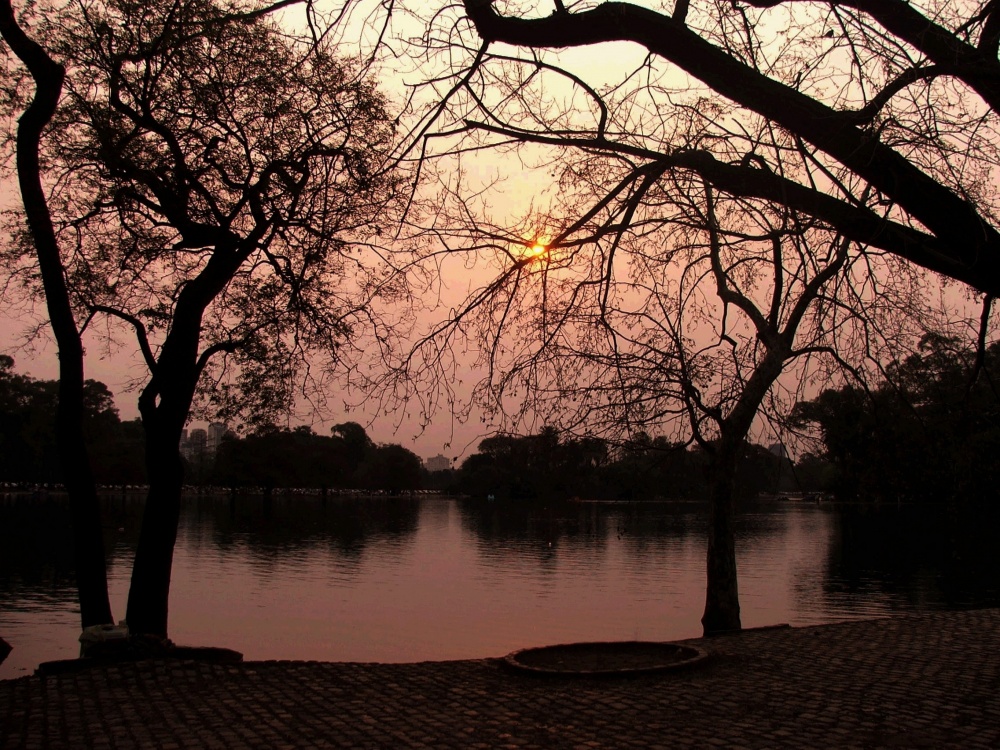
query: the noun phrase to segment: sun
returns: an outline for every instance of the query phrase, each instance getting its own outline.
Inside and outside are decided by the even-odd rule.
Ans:
[[[546,245],[539,242],[534,242],[527,250],[526,254],[533,258],[539,258],[547,253],[548,249]]]

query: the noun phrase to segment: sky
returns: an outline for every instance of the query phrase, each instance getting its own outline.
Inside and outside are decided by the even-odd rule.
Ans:
[[[379,415],[373,405],[331,410],[326,415],[310,414],[305,404],[299,414],[290,417],[290,425],[308,423],[321,434],[340,421],[362,422],[376,443],[399,443],[425,458],[440,454],[458,458],[472,453],[480,440],[488,433],[476,412],[464,423],[441,408],[423,428],[414,414],[408,417],[405,409],[389,415]],[[481,154],[465,160],[468,179],[486,181],[501,175],[505,182],[490,194],[489,207],[493,220],[502,222],[506,216],[513,220],[544,200],[545,176],[525,171],[510,157]],[[122,419],[137,418],[137,385],[147,373],[128,336],[123,336],[121,345],[110,345],[98,335],[85,334],[86,376],[104,382],[112,391]],[[44,335],[25,347],[24,335],[45,320],[43,307],[16,310],[6,303],[0,309],[0,351],[15,358],[15,370],[44,380],[58,377],[57,350],[50,337]],[[572,50],[565,53],[574,70],[598,82],[608,81],[609,71],[619,74],[642,58],[635,48],[619,44],[603,46],[603,54],[596,58],[591,50]],[[445,266],[442,306],[436,313],[428,313],[420,323],[426,327],[460,301],[468,290],[488,280],[492,271],[468,265],[465,259]],[[402,61],[397,64],[409,71],[399,75],[385,74],[381,77],[391,94],[401,98],[409,85],[425,74]],[[14,179],[7,179],[0,187],[0,202],[16,206],[19,202]],[[467,397],[475,375],[468,364],[460,385],[455,384],[458,397]],[[330,400],[357,404],[361,394],[348,393]],[[363,22],[365,14],[356,12],[353,23]],[[621,67],[607,64],[617,58]],[[361,38],[371,37],[370,29]],[[190,426],[203,424],[194,420]]]
[[[317,433],[326,434],[333,425],[345,421],[355,421],[365,425],[370,437],[377,443],[398,443],[425,459],[442,453],[450,458],[471,454],[481,438],[486,436],[478,420],[473,424],[460,424],[443,411],[422,431],[416,420],[395,415],[377,416],[374,409],[332,409],[328,418],[317,420],[315,415],[303,414],[290,418],[289,425],[311,424]],[[124,420],[138,418],[137,400],[139,391],[129,389],[145,372],[145,366],[123,347],[111,352],[107,351],[107,344],[94,336],[86,336],[86,377],[104,382],[113,392],[120,417]],[[16,371],[40,379],[56,379],[58,375],[58,359],[56,345],[47,337],[26,348],[23,339],[26,328],[31,327],[27,317],[13,318],[0,309],[0,352],[14,357]],[[190,427],[204,426],[204,421],[192,420]],[[349,398],[356,398],[359,394],[350,394]]]
[[[406,409],[381,417],[370,405],[350,410],[333,408],[329,414],[317,415],[302,411],[290,419],[290,424],[310,423],[317,432],[324,433],[335,423],[350,420],[364,424],[375,442],[401,444],[425,458],[440,454],[460,458],[473,452],[477,442],[488,434],[476,412],[463,424],[444,409],[439,409],[428,425],[421,427],[416,414],[407,414]],[[506,177],[501,189],[490,192],[488,204],[493,219],[502,223],[507,216],[512,223],[534,206],[545,205],[547,184],[544,173],[525,171],[517,160],[506,155],[479,154],[465,159],[468,180],[486,183],[494,176]],[[137,417],[136,390],[128,392],[128,386],[145,376],[145,368],[129,345],[109,349],[98,336],[88,335],[85,340],[87,351],[87,376],[105,382],[113,391],[122,419]],[[30,314],[19,316],[5,305],[0,311],[0,351],[14,356],[17,370],[39,378],[55,378],[57,371],[56,349],[51,342],[40,341],[30,350],[17,347],[25,328],[38,323]],[[564,51],[556,58],[593,84],[605,83],[632,70],[642,60],[644,51],[629,45],[615,44]],[[445,265],[443,305],[417,322],[425,326],[461,300],[467,290],[485,282],[491,272],[485,268],[460,261]],[[387,69],[382,78],[390,92],[400,97],[428,71],[415,68],[413,62],[400,58],[398,75]],[[461,385],[456,385],[459,397],[467,397],[476,375],[471,369],[471,356],[460,371]],[[0,200],[15,201],[11,183],[0,186]],[[347,393],[330,401],[357,403],[361,394]],[[365,16],[358,13],[356,22],[362,22]]]

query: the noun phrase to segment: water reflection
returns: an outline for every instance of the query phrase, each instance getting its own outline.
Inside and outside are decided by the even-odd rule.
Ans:
[[[20,589],[58,591],[74,585],[73,568],[72,539],[68,509],[64,503],[46,499],[32,501],[7,499],[0,507],[0,600],[7,604],[9,591]]]
[[[690,501],[664,502],[556,502],[548,504],[514,503],[489,503],[467,500],[460,503],[463,526],[476,535],[478,545],[485,557],[489,558],[501,550],[529,547],[554,548],[586,548],[592,551],[604,551],[612,541],[635,556],[692,541],[704,544],[706,537],[707,505]],[[771,546],[775,538],[785,536],[789,505],[750,505],[740,514],[737,528],[738,542],[743,552],[751,552],[757,545]],[[826,532],[824,528],[812,530],[820,534]]]
[[[197,498],[188,502],[183,526],[192,545],[208,544],[224,551],[248,545],[253,555],[268,558],[324,547],[346,557],[358,557],[372,540],[403,539],[415,533],[419,512],[419,502],[412,498],[386,498],[382,497],[325,499],[313,496],[268,498],[250,495],[227,498]]]
[[[868,508],[850,505],[836,513],[828,556],[829,574],[824,582],[823,591],[832,606],[847,607],[859,599],[881,598],[893,610],[984,607],[1000,607],[1000,583],[996,577],[1000,556],[994,538],[999,518],[997,512],[958,510],[942,507]]]
[[[178,538],[171,598],[171,635],[180,643],[235,647],[251,658],[406,661],[499,655],[525,645],[593,639],[672,639],[699,635],[703,602],[706,507],[699,503],[563,503],[518,505],[429,498],[246,497],[186,497]],[[743,622],[749,626],[785,622],[806,624],[901,610],[1000,605],[991,522],[922,509],[890,509],[874,512],[786,502],[745,506],[737,528]],[[21,675],[41,661],[75,655],[78,617],[73,586],[68,510],[60,500],[0,502],[0,634],[16,646],[0,677]],[[122,616],[141,515],[141,500],[118,496],[105,505],[112,607]]]

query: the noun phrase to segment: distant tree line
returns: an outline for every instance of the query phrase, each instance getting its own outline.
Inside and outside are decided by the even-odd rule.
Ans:
[[[397,444],[376,445],[368,436],[363,426],[354,422],[346,422],[333,427],[331,436],[317,435],[308,425],[283,430],[271,425],[243,438],[228,436],[223,439],[212,465],[205,477],[210,484],[232,487],[254,486],[266,488],[297,487],[320,489],[344,488],[378,490],[398,492],[422,488],[424,472],[421,459],[414,453]]]
[[[1000,464],[1000,341],[976,350],[944,336],[926,336],[921,343],[920,352],[886,368],[884,381],[870,392],[853,385],[823,391],[816,399],[797,404],[792,415],[793,425],[817,432],[821,448],[799,464],[809,484],[835,492],[839,499],[896,502],[989,501],[996,498]]]
[[[628,443],[617,447],[595,437],[562,437],[550,427],[530,436],[500,435],[482,440],[476,453],[466,459],[459,470],[455,485],[461,492],[474,496],[493,496],[499,499],[564,499],[568,498],[626,500],[673,499],[706,499],[710,478],[708,474],[709,458],[702,449],[671,442],[665,438],[639,433]],[[738,492],[743,498],[787,488],[792,475],[789,462],[761,446],[744,443],[738,473]]]
[[[318,435],[307,425],[285,430],[269,424],[246,436],[227,435],[215,455],[206,453],[189,458],[186,475],[189,484],[247,488],[351,488],[396,492],[422,488],[425,474],[420,457],[398,444],[376,445],[358,423],[349,422],[333,426],[331,436]],[[37,379],[14,372],[14,359],[0,354],[0,482],[40,484],[63,482],[56,442],[55,421],[58,382]],[[84,428],[97,483],[107,485],[146,484],[144,434],[140,420],[122,421],[106,384],[87,379],[84,391]]]
[[[13,372],[14,359],[0,354],[0,481],[26,483],[54,483],[63,481],[55,434],[55,414],[57,406],[58,381],[40,380]],[[128,484],[144,482],[143,455],[143,436],[141,425],[134,421],[122,422],[113,401],[113,396],[104,383],[88,379],[84,386],[84,432],[90,452],[96,481],[105,484]]]
[[[707,458],[702,451],[641,433],[625,446],[613,447],[599,438],[562,436],[551,427],[533,436],[500,435],[486,438],[457,471],[427,473],[417,455],[398,444],[377,445],[359,423],[347,422],[333,426],[330,436],[315,433],[309,425],[287,429],[268,424],[245,436],[226,434],[215,454],[204,453],[186,459],[188,484],[241,488],[367,489],[394,492],[427,488],[508,499],[600,498],[605,499],[704,498],[707,485]],[[55,483],[62,481],[54,434],[57,383],[15,373],[13,358],[0,355],[0,482]],[[139,420],[121,421],[110,390],[101,382],[88,379],[85,390],[85,428],[98,483],[106,485],[145,484],[144,435]],[[740,491],[746,496],[789,488],[790,465],[759,445],[746,444],[740,469]]]
[[[1000,342],[974,347],[945,336],[926,335],[916,353],[886,367],[881,383],[867,390],[855,384],[822,391],[815,399],[797,403],[789,419],[790,427],[814,439],[814,447],[794,463],[759,445],[744,443],[738,471],[737,491],[743,498],[783,491],[830,494],[843,501],[987,504],[996,499],[1000,473]],[[462,462],[454,487],[465,494],[500,498],[703,499],[708,491],[709,457],[697,445],[689,447],[639,432],[629,443],[613,447],[596,438],[561,437],[548,427],[534,436],[499,435],[482,441],[477,452]]]
[[[745,442],[739,467],[738,492],[743,498],[784,491],[828,492],[845,501],[904,502],[987,501],[995,497],[1000,468],[1000,341],[977,351],[946,337],[926,336],[919,352],[886,368],[884,381],[870,391],[854,385],[825,390],[814,399],[797,404],[790,418],[791,427],[812,434],[817,446],[794,463],[759,445]],[[457,471],[427,473],[417,455],[398,444],[377,445],[359,423],[347,422],[333,426],[330,435],[317,434],[308,425],[287,429],[268,424],[243,437],[227,434],[216,453],[191,457],[186,472],[190,484],[243,488],[367,489],[394,492],[428,488],[500,499],[702,499],[707,496],[709,462],[704,450],[640,432],[626,444],[614,446],[599,438],[566,436],[549,427],[533,435],[497,435],[484,439]],[[15,373],[13,358],[0,354],[0,482],[53,483],[62,481],[54,433],[57,383]],[[108,485],[145,484],[143,430],[138,420],[122,421],[107,385],[90,379],[85,384],[84,427],[98,483]]]

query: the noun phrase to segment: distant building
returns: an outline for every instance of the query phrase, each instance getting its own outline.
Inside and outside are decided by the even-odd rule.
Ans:
[[[230,432],[226,424],[218,422],[212,422],[207,429],[197,428],[190,430],[182,429],[179,447],[182,456],[190,460],[196,457],[214,455],[218,450],[225,435]]]
[[[207,434],[207,443],[206,447],[209,454],[215,454],[220,446],[224,436],[228,431],[226,424],[218,422],[209,423]]]
[[[445,471],[451,469],[451,461],[446,456],[439,454],[424,461],[425,468],[430,472]]]
[[[188,457],[198,456],[206,452],[207,442],[207,434],[206,430],[200,428],[196,428],[190,431],[187,443],[188,452],[184,455]]]
[[[784,459],[789,459],[789,454],[783,443],[774,443],[768,446],[768,451],[779,458]]]

